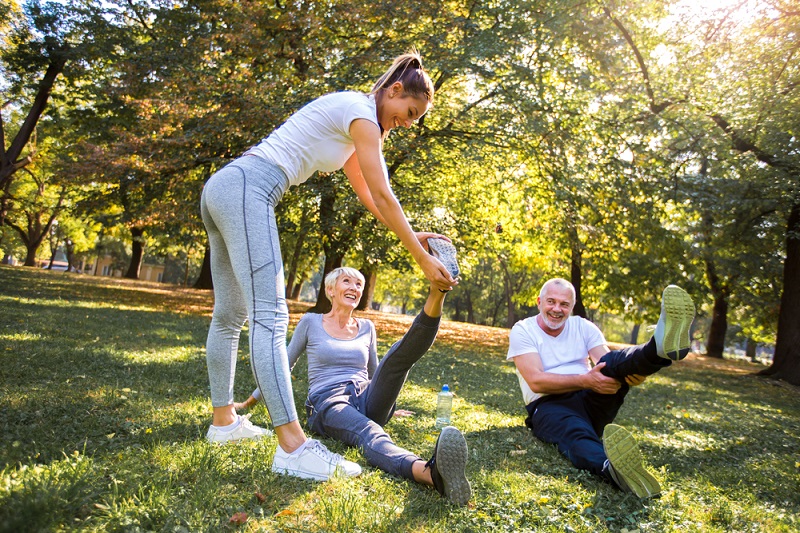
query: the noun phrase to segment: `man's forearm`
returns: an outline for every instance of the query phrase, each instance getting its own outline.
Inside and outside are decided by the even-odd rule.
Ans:
[[[587,388],[585,382],[585,375],[571,374],[564,375],[547,372],[541,372],[534,377],[526,380],[532,391],[539,394],[557,394],[577,391]]]

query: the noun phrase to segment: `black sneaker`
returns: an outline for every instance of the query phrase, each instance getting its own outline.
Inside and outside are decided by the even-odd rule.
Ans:
[[[437,440],[432,458],[425,464],[426,468],[431,468],[431,475],[435,488],[441,495],[457,505],[466,506],[471,497],[471,488],[465,474],[468,451],[466,440],[460,431],[452,426],[446,426],[442,430]]]
[[[429,238],[427,241],[431,255],[437,258],[446,268],[453,278],[457,278],[459,276],[460,272],[456,257],[456,248],[452,243],[440,238]]]

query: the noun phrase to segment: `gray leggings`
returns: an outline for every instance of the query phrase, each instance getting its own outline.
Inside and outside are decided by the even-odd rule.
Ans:
[[[240,332],[246,320],[250,319],[249,343],[253,373],[275,427],[298,420],[293,397],[285,340],[289,319],[285,297],[284,276],[274,208],[288,187],[288,180],[280,168],[256,156],[243,156],[218,171],[206,182],[201,199],[201,214],[209,237],[215,304],[206,346],[212,405],[220,408],[234,403],[233,387]]]

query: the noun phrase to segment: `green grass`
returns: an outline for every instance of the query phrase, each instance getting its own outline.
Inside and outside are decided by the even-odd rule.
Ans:
[[[616,421],[633,432],[665,490],[661,498],[642,502],[572,467],[554,448],[534,440],[523,425],[524,409],[512,365],[506,362],[507,330],[445,322],[432,350],[412,372],[398,407],[415,411],[417,416],[393,420],[387,428],[399,444],[427,458],[434,446],[433,417],[436,390],[447,381],[456,392],[453,421],[466,435],[470,448],[468,472],[475,494],[469,508],[452,508],[431,489],[393,477],[368,466],[359,451],[324,438],[326,445],[366,468],[362,477],[315,483],[274,475],[269,469],[276,439],[221,447],[208,446],[203,437],[211,417],[203,348],[211,310],[211,294],[150,284],[0,266],[0,531],[361,531],[365,532],[678,531],[798,531],[800,524],[800,400],[796,390],[751,376],[758,366],[739,361],[716,361],[693,356],[653,377],[630,394]],[[383,353],[408,325],[410,318],[368,313],[376,323]],[[243,400],[254,386],[246,355],[241,354],[236,395]],[[294,378],[296,402],[301,406],[308,387],[302,358]],[[253,410],[253,421],[265,425],[269,422],[265,407]],[[237,512],[248,515],[244,525],[229,522]],[[295,305],[292,321],[298,320],[301,306]]]

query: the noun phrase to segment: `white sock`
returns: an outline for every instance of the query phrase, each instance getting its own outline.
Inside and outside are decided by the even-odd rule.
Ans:
[[[302,453],[302,452],[311,441],[311,439],[307,439],[304,443],[297,448],[297,449],[290,453],[286,451],[283,447],[279,445],[284,452],[285,453],[290,456],[296,456]]]
[[[227,433],[232,431],[236,429],[240,425],[241,421],[241,415],[236,415],[235,421],[231,424],[224,426],[217,426],[211,425],[218,431],[223,433]]]

